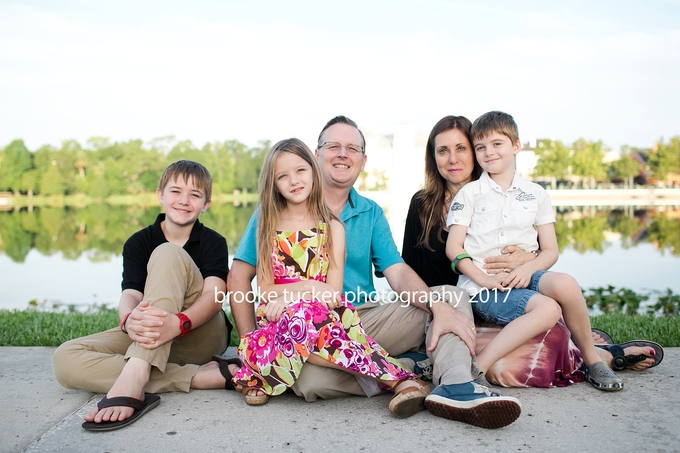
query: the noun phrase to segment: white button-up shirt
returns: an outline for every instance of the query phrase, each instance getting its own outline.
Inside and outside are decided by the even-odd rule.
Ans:
[[[526,251],[538,250],[538,240],[536,226],[556,222],[549,196],[540,185],[524,180],[515,174],[510,188],[504,192],[485,171],[478,180],[469,183],[459,190],[448,211],[447,226],[460,225],[468,227],[464,245],[465,252],[472,256],[473,261],[481,270],[485,257],[500,256],[501,249],[508,245],[514,245]],[[467,289],[472,296],[482,288],[463,275],[459,279],[458,286]]]

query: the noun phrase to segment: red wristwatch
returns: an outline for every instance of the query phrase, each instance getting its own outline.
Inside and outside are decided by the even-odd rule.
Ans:
[[[177,338],[184,336],[190,332],[192,328],[192,323],[191,321],[186,314],[185,314],[181,312],[175,314],[179,318],[180,322],[179,326],[181,331],[180,335]]]

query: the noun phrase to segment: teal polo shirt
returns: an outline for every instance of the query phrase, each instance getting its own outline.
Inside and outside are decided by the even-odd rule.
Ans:
[[[373,201],[361,196],[352,188],[347,202],[340,215],[340,220],[344,223],[346,240],[346,259],[344,269],[344,280],[343,291],[347,300],[357,306],[363,304],[367,298],[374,298],[375,288],[373,282],[373,269],[377,277],[383,277],[383,271],[394,264],[403,262],[395,244],[387,221],[382,208]],[[259,206],[250,220],[242,237],[234,258],[256,266],[256,230],[260,212]]]

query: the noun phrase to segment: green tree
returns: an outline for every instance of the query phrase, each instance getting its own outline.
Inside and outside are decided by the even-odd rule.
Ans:
[[[564,179],[569,173],[570,159],[570,150],[563,145],[561,141],[545,140],[539,140],[534,151],[538,157],[538,159],[534,173],[534,176],[545,176],[554,177],[558,179]]]
[[[40,194],[48,196],[51,195],[64,195],[66,189],[64,179],[58,165],[55,160],[55,162],[42,176],[39,183]]]
[[[84,175],[84,168],[79,169],[78,165],[86,165],[81,160],[85,153],[80,144],[74,140],[67,140],[62,143],[61,148],[55,151],[52,155],[52,162],[56,162],[63,180],[64,192],[68,194],[74,193],[76,189],[76,181],[80,178],[81,170]],[[75,162],[80,162],[77,166]]]
[[[16,194],[20,193],[21,183],[21,179],[25,172],[33,168],[33,157],[24,144],[23,140],[15,140],[3,149],[0,159],[0,190],[10,190]]]
[[[33,196],[34,192],[37,192],[39,185],[39,181],[40,175],[36,169],[31,169],[23,174],[21,179],[20,186],[20,190],[27,193],[28,196]]]
[[[585,185],[589,179],[602,180],[607,176],[606,165],[603,161],[607,150],[601,141],[594,142],[590,142],[580,138],[572,144],[571,165],[573,175],[581,177]]]
[[[243,189],[253,192],[257,191],[257,186],[265,155],[270,147],[270,141],[262,141],[259,146],[252,148],[248,148],[244,145],[237,142],[233,142],[232,150],[236,164],[234,182],[234,189]]]
[[[620,158],[612,162],[611,162],[609,170],[610,177],[615,180],[620,180],[625,181],[628,187],[632,187],[633,183],[633,178],[639,174],[644,168],[639,162],[632,158],[630,154],[623,154]],[[627,147],[623,146],[621,150],[627,150]]]
[[[661,138],[658,144],[657,149],[651,152],[648,159],[648,164],[652,173],[653,178],[662,181],[673,174],[680,174],[680,136],[675,136],[669,140],[668,144],[665,144]]]

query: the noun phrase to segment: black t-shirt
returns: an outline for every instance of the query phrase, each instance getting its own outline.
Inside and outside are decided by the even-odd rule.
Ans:
[[[437,227],[431,230],[428,238],[428,242],[434,251],[429,250],[422,245],[416,246],[419,238],[424,228],[419,217],[419,210],[422,206],[418,203],[417,198],[422,191],[418,191],[412,198],[406,220],[402,253],[402,258],[419,276],[428,286],[449,285],[455,286],[458,281],[458,275],[451,270],[451,262],[446,255],[446,241],[449,233],[443,229],[441,234],[443,242],[439,241]]]
[[[161,222],[165,220],[165,214],[159,214],[153,224],[133,234],[125,243],[123,247],[123,269],[122,290],[133,289],[143,293],[147,275],[147,265],[153,250],[160,245],[167,242],[161,227]],[[192,228],[188,241],[184,244],[183,248],[190,256],[201,272],[204,279],[211,276],[218,277],[225,281],[229,271],[228,264],[228,250],[225,238],[213,230],[204,226],[197,219]]]

